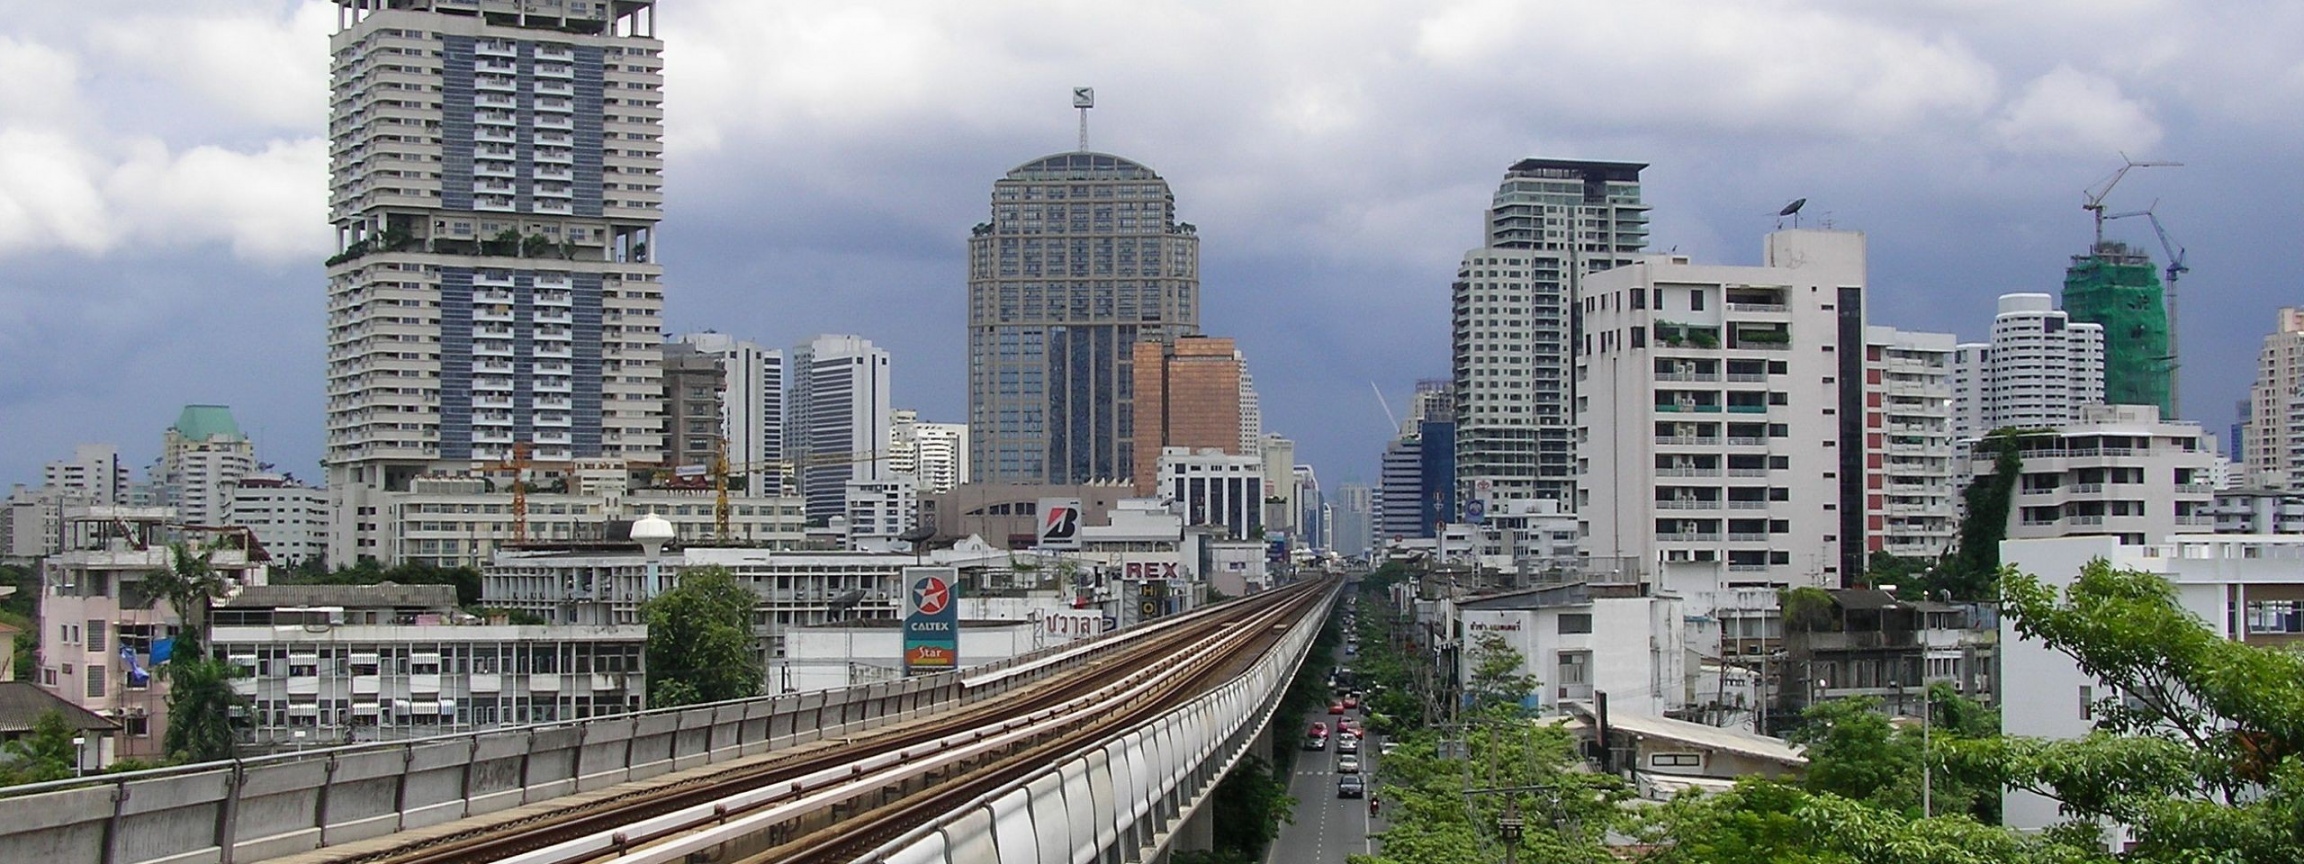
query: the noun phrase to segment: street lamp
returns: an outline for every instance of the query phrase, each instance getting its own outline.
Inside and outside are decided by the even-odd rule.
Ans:
[[[652,597],[663,591],[659,573],[659,556],[665,544],[676,537],[676,531],[672,523],[658,515],[649,514],[634,522],[630,530],[630,538],[641,545],[645,553],[647,568],[643,595]]]

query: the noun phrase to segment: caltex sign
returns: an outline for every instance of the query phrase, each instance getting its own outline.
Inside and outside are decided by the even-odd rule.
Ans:
[[[906,590],[906,613],[904,621],[903,660],[905,675],[956,669],[958,656],[957,569],[946,567],[908,567],[903,571]]]

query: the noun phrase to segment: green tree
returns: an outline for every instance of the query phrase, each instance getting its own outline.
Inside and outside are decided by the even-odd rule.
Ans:
[[[2095,731],[2080,739],[2050,740],[2004,737],[1968,743],[1949,752],[1950,767],[1979,779],[2051,797],[2075,820],[2111,819],[2131,826],[2134,842],[2129,861],[2291,862],[2304,846],[2304,653],[2253,646],[2218,636],[2177,603],[2173,586],[2155,574],[2113,567],[2099,559],[2091,562],[2060,592],[2012,569],[1999,574],[2004,610],[2017,634],[2071,657],[2079,669],[2109,685],[2094,706]]]
[[[169,720],[162,745],[173,762],[207,762],[233,758],[237,752],[237,738],[232,726],[232,716],[246,709],[247,699],[232,688],[232,680],[239,677],[239,670],[226,661],[194,656],[180,656],[171,659],[163,668],[169,683],[167,698]]]
[[[1656,864],[2024,864],[2085,864],[2112,860],[2065,834],[2026,836],[1959,816],[1918,819],[1832,794],[1808,791],[1755,777],[1738,783],[1731,791],[1714,794],[1687,794],[1643,813],[1644,824],[1636,833],[1655,850],[1641,860]]]
[[[1500,861],[1505,842],[1515,842],[1519,860],[1537,862],[1602,862],[1614,860],[1604,843],[1611,830],[1629,830],[1631,790],[1618,777],[1586,771],[1574,739],[1562,727],[1526,721],[1515,706],[1498,706],[1469,717],[1462,738],[1464,758],[1441,758],[1431,733],[1418,733],[1379,763],[1381,785],[1371,793],[1382,797],[1389,827],[1381,834],[1382,854],[1347,858],[1363,864],[1432,864]],[[1522,826],[1517,841],[1506,841],[1501,820],[1517,816]]]
[[[1994,473],[1975,478],[1963,492],[1964,514],[1958,528],[1957,544],[1948,561],[1922,582],[1924,592],[1944,594],[1956,599],[1983,600],[1992,597],[1994,579],[1999,569],[1999,543],[2005,539],[2014,491],[2021,475],[2021,432],[2003,428],[1990,434],[1986,439],[1994,450]]]
[[[1534,676],[1520,672],[1526,659],[1502,637],[1494,632],[1484,632],[1475,639],[1471,656],[1472,666],[1465,683],[1465,694],[1472,710],[1481,711],[1498,705],[1523,706],[1528,695],[1536,691],[1540,681]]]
[[[51,709],[38,715],[31,731],[22,737],[0,746],[0,755],[6,756],[6,765],[0,765],[0,785],[44,782],[74,777],[78,751],[72,740],[77,732],[61,712]]]
[[[167,601],[178,616],[181,628],[174,651],[175,657],[193,659],[205,656],[203,645],[207,619],[214,601],[224,596],[229,586],[221,574],[212,567],[210,552],[193,550],[189,545],[179,542],[170,545],[169,566],[147,573],[143,581],[143,589],[153,598]]]
[[[1213,792],[1215,852],[1228,853],[1244,863],[1262,861],[1267,847],[1277,837],[1282,824],[1289,821],[1296,800],[1287,793],[1287,784],[1275,778],[1271,764],[1253,755],[1243,759],[1226,775]]]
[[[751,623],[757,596],[721,567],[707,567],[684,572],[678,586],[646,602],[641,611],[648,628],[646,655],[650,705],[655,708],[756,696],[764,680],[763,662],[754,645]]]

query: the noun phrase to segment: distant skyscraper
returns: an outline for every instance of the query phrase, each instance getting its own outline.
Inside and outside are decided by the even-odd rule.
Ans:
[[[107,504],[126,504],[130,483],[130,470],[121,463],[116,447],[108,444],[82,444],[77,446],[73,459],[46,463],[43,468],[43,487],[72,495],[80,503]]]
[[[2304,416],[2298,416],[2304,402],[2297,397],[2304,388],[2304,310],[2286,306],[2278,311],[2275,331],[2264,338],[2249,399],[2239,407],[2246,433],[2237,435],[2230,457],[2245,464],[2248,485],[2266,488],[2295,488],[2304,477],[2297,472],[2298,461],[2304,458],[2304,442],[2297,433],[2304,431]]]
[[[1255,389],[1252,375],[1245,359],[1236,352],[1235,357],[1238,362],[1240,375],[1239,385],[1240,407],[1240,441],[1238,453],[1253,454],[1260,445],[1263,432],[1260,397]]]
[[[1105,153],[1077,152],[1052,155],[1024,164],[994,183],[990,221],[974,226],[969,245],[969,414],[973,469],[981,483],[1072,484],[1101,480],[1129,480],[1134,478],[1133,344],[1144,339],[1165,342],[1199,331],[1198,241],[1192,225],[1177,222],[1169,184],[1146,166]]]
[[[2110,404],[2151,405],[2158,408],[2162,419],[2177,420],[2171,400],[2170,382],[2174,367],[2170,351],[2165,299],[2157,271],[2147,253],[2115,241],[2097,243],[2090,254],[2073,256],[2064,285],[2062,305],[2073,321],[2102,325],[2105,343],[2104,400]]]
[[[2081,406],[2104,403],[2105,334],[2103,326],[2079,322],[2056,308],[2047,294],[2021,293],[2000,296],[1989,343],[1957,345],[1953,362],[1953,430],[1955,438],[1977,438],[2004,427],[2048,428],[2076,421]]]
[[[1249,453],[1240,446],[1244,395],[1240,388],[1244,378],[1240,356],[1231,339],[1193,336],[1170,342],[1142,341],[1134,344],[1135,488],[1138,495],[1152,495],[1157,485],[1157,462],[1164,447],[1181,447],[1196,451],[1211,448],[1234,454]]]
[[[1373,529],[1374,502],[1373,489],[1364,483],[1348,483],[1340,486],[1333,502],[1331,535],[1333,550],[1345,556],[1355,556],[1363,553],[1369,548]]]
[[[338,0],[338,28],[331,38],[331,220],[339,251],[328,260],[327,432],[325,457],[332,500],[330,561],[348,564],[361,555],[396,561],[383,535],[388,493],[405,491],[415,477],[501,460],[523,443],[537,463],[603,458],[655,461],[663,452],[659,333],[663,296],[653,234],[661,213],[661,66],[652,0],[554,4],[549,13],[507,0]]]
[[[892,413],[889,404],[889,354],[859,336],[823,335],[792,349],[791,384],[786,441],[797,463],[808,518],[813,521],[845,514],[848,481],[884,479]]]
[[[163,502],[177,508],[179,517],[185,525],[216,526],[226,524],[231,507],[232,491],[241,478],[256,471],[257,465],[253,443],[241,432],[226,405],[188,405],[183,408],[177,421],[164,432],[162,453],[152,480],[162,489]]]
[[[891,413],[890,449],[886,469],[889,474],[912,477],[919,493],[945,493],[968,481],[968,429],[967,425],[921,422],[915,409],[899,409]]]
[[[1649,207],[1642,203],[1638,163],[1527,159],[1511,165],[1487,212],[1485,245],[1465,253],[1452,288],[1457,483],[1490,482],[1495,499],[1548,498],[1572,507],[1576,482],[1572,369],[1583,276],[1626,264],[1646,249]]]
[[[718,441],[710,440],[712,435],[723,437],[733,480],[752,495],[778,495],[784,455],[784,353],[720,333],[688,333],[665,345],[665,362],[668,451],[677,447],[683,454],[674,464],[709,464]],[[713,388],[713,412],[702,416],[681,408],[676,401],[702,395],[673,383],[682,368],[701,362]],[[701,454],[701,461],[688,454]]]

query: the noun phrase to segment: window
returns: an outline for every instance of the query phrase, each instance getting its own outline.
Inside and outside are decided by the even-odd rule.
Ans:
[[[1558,633],[1563,634],[1588,634],[1592,632],[1592,616],[1588,613],[1563,613],[1558,620]]]
[[[1691,311],[1704,311],[1704,295],[1702,289],[1691,289],[1690,294],[1690,307]]]
[[[101,665],[91,665],[86,668],[87,675],[85,691],[88,698],[101,698],[106,696],[106,674],[108,667]]]
[[[2093,721],[2093,688],[2089,685],[2079,685],[2078,694],[2080,720]]]
[[[1690,753],[1657,753],[1650,755],[1649,762],[1652,767],[1701,768],[1703,763],[1702,754]]]

